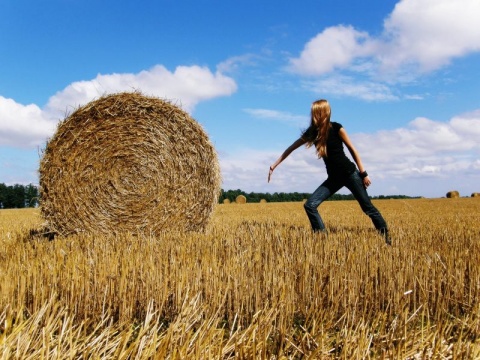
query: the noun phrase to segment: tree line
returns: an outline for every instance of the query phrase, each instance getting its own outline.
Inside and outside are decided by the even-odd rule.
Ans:
[[[302,201],[310,196],[312,193],[307,193],[291,192],[293,193],[276,192],[272,194],[268,193],[261,193],[253,192],[247,193],[239,189],[235,190],[226,190],[222,189],[219,198],[219,203],[223,203],[226,198],[231,202],[234,202],[238,195],[246,196],[247,202],[254,203],[258,203],[263,199],[269,202],[293,202]],[[328,201],[355,200],[352,194],[335,194],[326,200]],[[378,196],[371,196],[370,199],[407,199],[411,197],[404,195],[382,195]]]
[[[0,208],[6,209],[9,208],[19,208],[34,207],[38,206],[39,202],[39,191],[38,187],[32,184],[27,185],[23,185],[17,184],[8,186],[4,183],[0,183]]]
[[[25,185],[16,184],[10,186],[0,183],[0,208],[15,208],[38,207],[40,200],[39,188],[33,184]],[[223,203],[226,198],[233,203],[238,195],[244,195],[249,203],[258,203],[263,199],[269,202],[293,202],[302,201],[311,195],[311,193],[304,193],[294,192],[288,193],[282,192],[268,193],[252,192],[248,193],[239,189],[235,190],[227,190],[221,189],[219,199],[219,203]],[[334,194],[327,201],[354,200],[353,195]],[[404,195],[381,195],[372,197],[372,199],[405,199],[412,198]]]

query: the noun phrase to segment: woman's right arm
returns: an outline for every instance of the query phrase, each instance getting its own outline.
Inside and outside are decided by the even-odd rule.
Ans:
[[[270,182],[271,176],[275,168],[284,160],[295,150],[306,143],[306,141],[301,137],[300,137],[285,150],[282,154],[275,162],[275,163],[270,166],[268,178],[268,182]]]

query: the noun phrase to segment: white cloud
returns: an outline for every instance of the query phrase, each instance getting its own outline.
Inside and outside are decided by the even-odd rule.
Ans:
[[[96,98],[109,93],[138,90],[146,95],[169,99],[190,113],[199,102],[221,96],[228,96],[235,92],[237,88],[235,81],[219,72],[213,73],[207,68],[196,66],[179,66],[172,73],[160,64],[149,70],[142,71],[137,74],[118,74],[98,75],[94,80],[74,82],[51,97],[43,110],[35,104],[25,105],[20,104],[11,99],[0,98],[0,146],[4,145],[20,147],[29,147],[44,143],[47,137],[52,135],[59,119],[64,118],[66,114]]]
[[[470,139],[478,143],[478,141],[480,138],[480,110],[470,112],[466,113],[453,117],[451,121],[451,125],[455,130],[457,132],[463,136],[467,136]]]
[[[415,94],[407,94],[403,96],[404,99],[409,100],[423,100],[425,97],[425,95]]]
[[[234,56],[224,61],[217,65],[217,71],[221,73],[230,73],[235,71],[242,66],[247,65],[254,65],[257,56],[252,54],[246,54],[244,55]]]
[[[428,163],[435,161],[443,164],[476,151],[480,150],[479,136],[480,120],[480,111],[458,116],[447,122],[439,122],[424,118],[418,118],[409,123],[408,127],[387,131],[382,131],[372,134],[357,134],[352,136],[358,148],[362,150],[363,156],[370,161],[382,165],[392,163],[393,158],[395,163],[401,163],[412,159],[413,163],[423,162]]]
[[[393,81],[403,81],[410,80],[421,73],[435,70],[449,63],[452,59],[472,53],[480,50],[480,28],[478,24],[478,15],[480,11],[480,0],[402,0],[397,4],[392,12],[385,20],[383,34],[376,38],[367,33],[359,31],[350,26],[341,25],[327,28],[307,43],[299,57],[290,59],[290,70],[303,75],[321,75],[343,69],[358,73],[364,73],[375,78]]]
[[[372,43],[367,33],[358,31],[349,25],[348,27],[340,25],[335,27],[329,27],[309,41],[306,45],[299,58],[291,59],[291,66],[297,73],[312,75],[318,75],[333,71],[338,68],[343,68],[349,66],[355,58],[367,56],[371,54],[373,50]]]
[[[352,139],[360,153],[364,163],[374,177],[384,183],[398,183],[404,194],[412,195],[415,190],[420,195],[431,196],[442,187],[448,192],[449,187],[456,188],[464,193],[474,191],[474,185],[480,182],[480,175],[477,169],[480,156],[480,145],[478,141],[480,129],[480,110],[470,113],[457,116],[446,122],[440,122],[424,118],[418,118],[409,123],[407,127],[388,131],[381,131],[371,134],[352,134]],[[435,196],[443,196],[442,193]]]
[[[56,122],[46,116],[38,106],[34,104],[24,105],[17,103],[12,99],[8,99],[0,96],[0,145],[20,147],[23,148],[34,147],[41,144],[47,137],[52,134],[56,126]]]
[[[448,63],[454,58],[480,50],[480,28],[478,24],[478,14],[480,14],[480,2],[476,0],[402,0],[396,5],[394,10],[384,23],[385,34],[384,47],[381,54],[378,54],[384,67],[398,67],[405,63],[417,63],[422,71],[432,71]]]
[[[297,115],[286,112],[274,110],[266,109],[255,109],[247,108],[242,110],[256,118],[265,119],[279,121],[289,124],[297,126],[304,126],[309,120],[308,116]]]
[[[237,87],[235,81],[219,72],[213,74],[208,68],[197,66],[178,66],[172,73],[160,64],[149,70],[142,71],[137,74],[118,74],[98,75],[94,80],[76,82],[54,95],[49,101],[46,108],[63,112],[68,106],[75,106],[82,105],[103,94],[125,91],[139,90],[144,94],[168,99],[178,103],[187,111],[191,112],[199,102],[217,97],[230,95],[236,91]]]
[[[304,87],[316,93],[321,94],[327,93],[336,96],[343,96],[354,97],[369,101],[388,101],[397,100],[399,97],[392,93],[391,89],[387,86],[379,82],[365,81],[363,82],[357,81],[350,77],[342,76],[329,76],[316,80],[304,81]]]

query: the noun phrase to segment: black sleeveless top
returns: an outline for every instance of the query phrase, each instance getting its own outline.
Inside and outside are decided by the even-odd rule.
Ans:
[[[356,170],[356,165],[345,155],[343,142],[339,134],[340,129],[343,127],[340,123],[335,122],[331,122],[331,127],[330,127],[326,145],[327,149],[327,156],[323,157],[328,176],[336,178],[348,176]],[[316,138],[318,131],[315,127],[310,126],[307,130],[306,129],[301,137],[308,141]]]

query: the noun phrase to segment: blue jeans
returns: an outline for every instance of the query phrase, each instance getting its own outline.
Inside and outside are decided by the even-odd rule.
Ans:
[[[372,203],[368,195],[358,170],[344,178],[327,178],[315,191],[304,204],[304,207],[311,224],[313,231],[318,232],[325,231],[325,226],[317,209],[320,204],[343,187],[347,187],[358,202],[364,213],[370,217],[376,229],[380,231],[387,231],[387,225],[384,219],[380,213]]]

